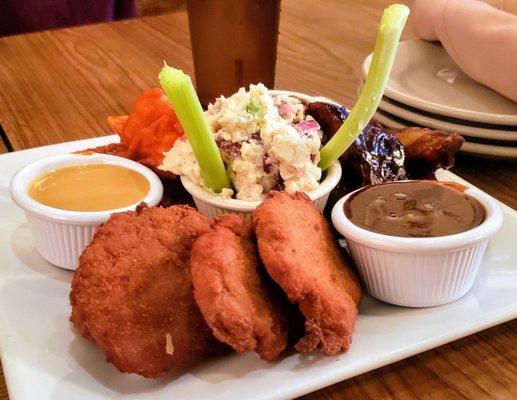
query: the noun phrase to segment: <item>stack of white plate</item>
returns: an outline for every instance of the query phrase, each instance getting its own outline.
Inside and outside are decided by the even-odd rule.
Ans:
[[[401,42],[385,93],[375,117],[380,122],[388,127],[399,128],[410,126],[419,126],[460,133],[466,139],[461,151],[481,155],[517,159],[517,104],[466,76],[450,57],[441,45],[418,40]],[[371,60],[371,54],[363,63],[363,79],[367,74]]]

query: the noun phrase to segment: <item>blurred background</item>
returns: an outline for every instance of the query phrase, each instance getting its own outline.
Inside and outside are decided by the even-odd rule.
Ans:
[[[138,15],[143,16],[154,15],[158,15],[164,13],[182,9],[186,8],[186,0],[136,0],[136,7]]]
[[[66,27],[146,16],[156,15],[185,9],[186,0],[2,0],[0,16],[0,36],[28,33],[46,29],[55,29]]]

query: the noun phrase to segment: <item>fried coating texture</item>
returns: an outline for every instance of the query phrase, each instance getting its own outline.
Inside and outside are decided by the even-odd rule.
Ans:
[[[302,193],[290,194],[283,192],[276,192],[258,207],[252,215],[252,220],[255,227],[260,255],[269,274],[285,292],[291,301],[297,303],[305,318],[305,336],[298,341],[295,348],[301,352],[309,352],[317,348],[327,355],[333,355],[347,350],[350,345],[358,311],[357,306],[362,296],[360,283],[341,253],[326,221],[307,196]]]
[[[122,372],[136,373],[146,377],[158,377],[168,372],[177,373],[205,358],[220,352],[222,345],[213,336],[194,300],[189,261],[191,247],[196,238],[210,229],[208,219],[190,207],[173,206],[167,209],[140,207],[137,211],[114,214],[99,230],[81,256],[79,266],[73,278],[70,300],[72,308],[71,321],[82,335],[96,343],[114,365]]]
[[[252,241],[252,229],[250,221],[234,214],[221,215],[214,223],[212,231],[199,237],[193,245],[191,256],[191,269],[195,298],[208,324],[217,338],[226,343],[239,352],[254,350],[266,361],[274,361],[287,346],[287,323],[280,300],[268,283],[258,257],[256,246]]]

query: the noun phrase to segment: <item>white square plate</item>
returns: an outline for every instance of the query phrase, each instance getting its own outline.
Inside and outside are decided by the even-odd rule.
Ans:
[[[115,137],[111,136],[36,148],[0,156],[0,350],[9,392],[12,400],[46,399],[65,400],[127,399],[154,400],[189,399],[289,399],[399,360],[517,317],[517,247],[514,242],[517,231],[517,212],[503,205],[504,225],[489,246],[474,288],[463,299],[445,306],[423,309],[411,309],[388,305],[367,297],[363,300],[352,346],[348,353],[335,357],[323,357],[318,354],[304,355],[292,353],[276,363],[266,364],[254,354],[232,355],[208,361],[175,380],[166,379],[150,380],[118,372],[103,356],[96,346],[77,335],[68,321],[70,310],[68,298],[72,273],[50,265],[39,256],[32,244],[32,239],[22,211],[11,201],[8,191],[9,182],[16,171],[27,163],[39,158],[115,142]],[[464,182],[451,173],[440,171],[439,179]]]

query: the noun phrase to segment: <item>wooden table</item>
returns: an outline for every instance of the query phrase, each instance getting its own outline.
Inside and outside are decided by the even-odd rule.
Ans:
[[[164,59],[189,73],[193,72],[186,16],[183,11],[157,17],[24,35],[0,39],[0,121],[7,150],[18,150],[37,146],[106,134],[109,129],[105,122],[107,116],[127,113],[136,97],[144,89],[157,85],[156,76]],[[513,321],[307,395],[306,399],[416,399],[517,399],[517,322]],[[372,49],[378,20],[383,7],[390,2],[383,0],[354,1],[350,0],[283,0],[279,43],[276,86],[328,97],[349,105],[355,100],[361,62]],[[515,164],[460,156],[453,171],[513,207],[517,209],[517,175]],[[0,400],[8,399],[3,382],[0,386]]]

